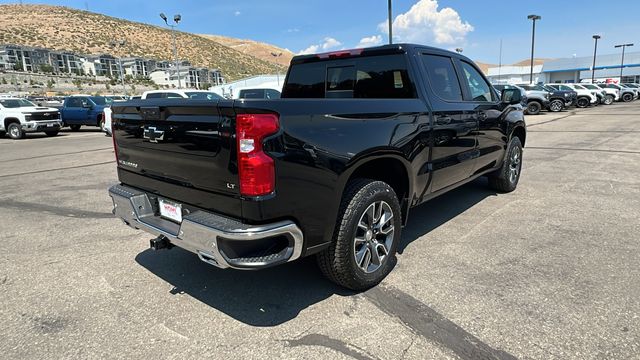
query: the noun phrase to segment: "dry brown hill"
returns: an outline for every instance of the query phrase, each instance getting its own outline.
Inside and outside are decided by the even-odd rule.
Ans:
[[[251,40],[239,39],[216,35],[209,35],[203,34],[201,36],[243,53],[271,63],[273,63],[284,66],[288,66],[294,54],[290,51],[276,46]]]
[[[161,27],[119,19],[95,13],[65,7],[42,5],[0,5],[0,43],[34,46],[58,50],[68,50],[85,54],[109,53],[118,56],[139,56],[158,59],[169,60],[173,59],[170,30]],[[176,32],[179,57],[190,61],[193,65],[220,69],[227,80],[233,80],[247,76],[284,70],[283,66],[264,61],[201,36],[183,32]],[[121,49],[110,49],[109,42],[117,39],[126,39],[126,46]]]
[[[513,66],[530,66],[531,62],[531,59],[526,59],[521,61],[520,61],[513,64]],[[553,59],[543,58],[534,58],[534,62],[533,60],[534,65],[541,65],[545,62]]]

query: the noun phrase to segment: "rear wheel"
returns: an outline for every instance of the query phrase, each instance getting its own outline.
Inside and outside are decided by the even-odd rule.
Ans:
[[[57,130],[53,131],[45,131],[46,136],[50,137],[54,137],[58,135],[59,131]]]
[[[23,131],[22,126],[18,123],[10,123],[7,128],[7,133],[8,131],[10,137],[15,140],[19,139],[23,139],[25,136],[25,132]]]
[[[581,108],[585,108],[589,106],[590,102],[589,98],[583,97],[577,100],[577,107]]]
[[[542,108],[542,106],[539,102],[535,101],[532,101],[528,103],[526,110],[527,114],[531,115],[535,115],[539,114]]]
[[[500,169],[493,173],[488,177],[490,187],[500,192],[507,193],[515,190],[519,181],[522,165],[522,160],[523,150],[521,142],[518,137],[513,137],[510,142],[502,165]]]
[[[71,132],[72,131],[79,131],[81,127],[81,125],[70,125]]]
[[[337,284],[353,290],[364,290],[376,285],[390,273],[396,262],[396,251],[401,233],[401,211],[397,196],[392,188],[384,182],[365,179],[357,179],[349,183],[341,204],[338,220],[335,230],[332,244],[316,256],[320,268],[326,277]]]
[[[610,105],[615,101],[615,97],[612,95],[606,95],[604,100],[604,104],[606,105]]]
[[[628,102],[632,101],[634,96],[630,93],[626,93],[622,95],[622,99],[624,102]]]
[[[564,107],[564,102],[560,100],[556,99],[557,100],[552,100],[550,104],[549,105],[549,110],[553,112],[557,112],[561,111]]]

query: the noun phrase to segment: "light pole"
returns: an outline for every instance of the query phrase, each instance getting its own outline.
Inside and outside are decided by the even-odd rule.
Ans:
[[[596,64],[597,48],[598,40],[602,37],[599,35],[593,35],[592,37],[595,41],[594,49],[594,53],[592,69],[592,84],[596,83],[595,82],[595,68]]]
[[[163,19],[167,26],[171,27],[173,46],[173,50],[175,63],[177,71],[178,81],[178,88],[181,89],[181,84],[180,65],[178,59],[176,43],[175,27],[178,25],[181,20],[181,14],[175,14],[173,20],[175,24],[169,24],[168,19],[164,13],[160,13],[160,17]]]
[[[624,61],[625,51],[626,47],[631,47],[635,45],[633,43],[630,43],[626,44],[622,44],[613,46],[616,48],[622,48],[622,56],[620,70],[620,78],[619,83],[622,83],[623,70],[624,66]]]
[[[528,15],[527,19],[532,20],[533,24],[532,33],[531,54],[530,75],[530,83],[533,84],[533,74],[534,58],[535,36],[536,22],[537,20],[541,20],[541,16],[535,15],[531,14],[533,15]]]
[[[118,56],[119,71],[121,82],[123,89],[124,94],[126,95],[127,94],[126,85],[125,87],[124,73],[122,63],[122,58]],[[126,44],[126,40],[120,40],[118,41],[114,41],[110,42],[110,46],[114,49],[117,47],[123,48]]]
[[[393,22],[392,15],[392,0],[388,0],[388,19],[389,39],[389,44],[392,44],[393,42],[392,26]]]
[[[271,54],[276,60],[284,54],[282,52],[278,53],[271,52]],[[279,70],[276,71],[277,75],[277,81],[279,87],[280,85],[280,83]]]

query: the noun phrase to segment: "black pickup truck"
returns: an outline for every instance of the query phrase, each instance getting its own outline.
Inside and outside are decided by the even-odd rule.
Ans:
[[[500,98],[474,63],[460,54],[420,45],[399,44],[371,48],[295,57],[291,62],[281,99],[186,101],[175,98],[133,101],[113,104],[113,136],[120,183],[109,189],[115,215],[130,226],[156,235],[150,246],[155,249],[178,246],[196,254],[203,261],[221,268],[260,269],[314,254],[325,276],[344,287],[361,290],[378,284],[396,264],[396,251],[411,208],[481,176],[487,176],[491,187],[500,192],[512,192],[519,182],[526,131],[519,90],[504,90]]]

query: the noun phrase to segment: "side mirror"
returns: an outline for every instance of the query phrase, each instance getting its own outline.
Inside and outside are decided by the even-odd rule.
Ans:
[[[505,89],[502,91],[501,98],[501,102],[507,104],[512,105],[521,103],[522,99],[522,95],[519,89]]]

